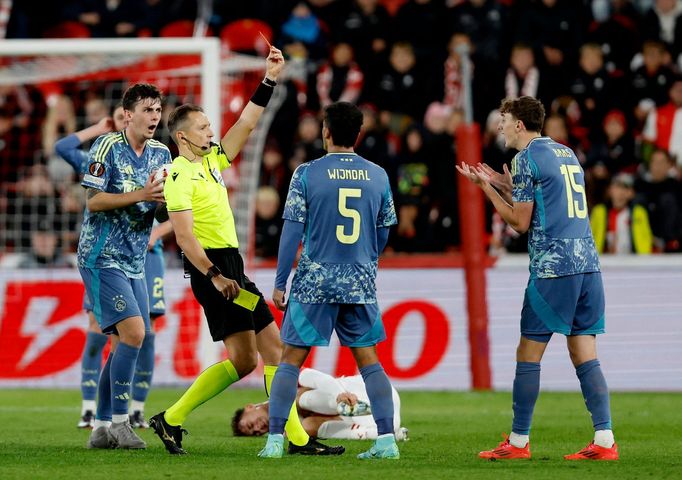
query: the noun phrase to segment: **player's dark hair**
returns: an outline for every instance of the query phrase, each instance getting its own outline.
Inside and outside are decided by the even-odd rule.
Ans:
[[[332,139],[334,145],[342,147],[353,147],[357,140],[363,121],[363,116],[361,111],[356,105],[346,102],[335,102],[324,109],[324,123],[331,135]]]
[[[195,112],[203,112],[203,109],[198,105],[186,103],[177,107],[170,113],[167,124],[168,129],[171,137],[177,145],[178,141],[175,135],[177,131],[182,129],[186,120],[188,119],[190,113]]]
[[[231,424],[232,429],[234,437],[235,436],[245,436],[243,432],[240,431],[239,427],[239,423],[241,419],[244,412],[244,408],[241,408],[236,410],[234,416],[232,417]]]
[[[132,111],[138,103],[145,99],[150,99],[163,101],[163,95],[157,87],[151,84],[139,83],[133,85],[126,90],[121,101],[121,104],[125,110]]]
[[[544,123],[545,115],[545,110],[543,104],[536,98],[528,96],[523,96],[516,99],[507,99],[503,100],[499,110],[501,114],[510,114],[516,119],[522,121],[527,131],[536,132],[541,132]]]

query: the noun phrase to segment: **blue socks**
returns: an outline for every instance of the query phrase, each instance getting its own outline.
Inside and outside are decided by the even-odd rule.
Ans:
[[[299,369],[293,365],[285,363],[280,363],[273,380],[270,393],[269,406],[269,434],[283,434],[285,425],[288,419],[289,414],[292,405],[295,400],[298,386]]]
[[[139,352],[139,348],[120,342],[111,358],[110,377],[112,404],[112,410],[114,415],[128,415],[128,402],[130,398],[131,388],[131,382],[133,378],[136,363]]]
[[[521,435],[529,435],[534,408],[540,389],[540,377],[541,367],[539,362],[517,362],[515,378],[513,384],[513,409],[514,415],[512,428],[512,432]]]
[[[391,384],[380,363],[377,363],[360,368],[360,372],[363,378],[371,406],[372,412],[378,431],[378,435],[390,434],[394,434],[394,409]]]
[[[102,365],[102,351],[108,339],[107,335],[94,332],[87,332],[86,341],[81,360],[81,390],[83,400],[96,400],[98,382]]]
[[[147,332],[142,345],[139,351],[134,374],[132,389],[132,400],[144,403],[148,395],[152,380],[155,358],[155,334],[151,332]]]
[[[598,360],[594,359],[586,362],[576,367],[576,373],[579,380],[587,408],[591,415],[593,424],[595,431],[600,430],[611,430],[611,421],[609,395],[608,388]]]
[[[112,409],[110,371],[113,355],[111,352],[101,372],[98,388],[98,398],[96,416],[96,420],[108,421],[112,421]]]

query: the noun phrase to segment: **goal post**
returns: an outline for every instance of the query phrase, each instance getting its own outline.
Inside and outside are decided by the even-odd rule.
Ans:
[[[134,64],[137,60],[136,55],[180,54],[200,54],[200,73],[202,97],[201,105],[214,128],[216,132],[221,132],[221,95],[220,80],[221,66],[220,41],[216,38],[140,38],[138,39],[97,39],[5,40],[0,43],[0,56],[7,57],[40,56],[59,56],[70,55],[77,56],[99,54],[127,55],[129,64]],[[16,76],[10,73],[0,75],[0,85],[11,85],[49,81],[49,72],[35,72],[26,78],[26,71],[19,70]],[[62,78],[68,79],[71,72],[61,72]],[[85,72],[73,72],[75,76]]]
[[[155,84],[169,97],[168,106],[189,102],[200,104],[209,119],[217,141],[238,117],[264,74],[266,65],[265,58],[239,54],[222,47],[219,38],[191,38],[5,40],[0,43],[0,87],[32,85],[44,93],[54,90],[72,98],[76,103],[78,94],[88,89],[96,89],[110,107],[119,101],[125,87],[133,83],[146,82]],[[245,257],[248,267],[253,256],[254,244],[253,218],[255,214],[255,201],[263,149],[272,119],[282,103],[283,89],[278,87],[256,129],[249,137],[233,167],[225,172],[225,179],[229,189],[241,251]],[[25,251],[27,245],[26,232],[0,232],[0,247],[8,247],[17,252]],[[157,132],[157,138],[172,147],[172,142],[163,123]],[[78,122],[78,129],[90,126],[81,115]],[[53,152],[41,151],[38,156],[48,159]]]

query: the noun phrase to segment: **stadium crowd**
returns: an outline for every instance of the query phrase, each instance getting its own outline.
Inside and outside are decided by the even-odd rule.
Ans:
[[[461,62],[472,62],[474,119],[482,126],[483,160],[499,172],[514,154],[504,148],[497,130],[499,100],[528,94],[541,99],[548,114],[543,133],[575,150],[585,171],[592,226],[599,250],[611,253],[681,252],[682,216],[682,1],[675,0],[298,0],[236,2],[219,0],[213,2],[169,0],[76,0],[64,2],[13,1],[8,21],[0,26],[8,38],[20,38],[79,35],[92,37],[171,36],[181,21],[203,19],[208,34],[219,35],[226,27],[248,17],[265,23],[272,31],[273,44],[282,49],[288,60],[287,96],[273,123],[265,148],[257,200],[256,243],[258,257],[276,256],[281,224],[282,202],[295,167],[324,154],[320,133],[320,109],[339,99],[359,104],[364,114],[364,130],[356,152],[386,168],[394,193],[399,222],[390,235],[388,252],[439,252],[456,250],[460,244],[453,135],[465,117]],[[33,252],[33,264],[46,265],[75,249],[83,205],[83,192],[69,168],[55,161],[54,142],[64,135],[93,124],[110,112],[106,99],[121,98],[115,86],[92,82],[89,88],[57,96],[31,85],[0,86],[0,251]],[[494,252],[526,250],[526,243],[489,210],[490,250]],[[458,47],[466,43],[471,51],[470,59],[461,58]],[[159,139],[170,145],[166,128],[159,128]],[[58,236],[34,246],[32,238]],[[30,14],[40,8],[42,16]]]

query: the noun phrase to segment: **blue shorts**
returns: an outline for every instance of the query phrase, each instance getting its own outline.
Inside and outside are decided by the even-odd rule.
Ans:
[[[371,304],[304,304],[290,298],[287,307],[282,324],[281,337],[284,343],[295,346],[329,346],[332,331],[335,330],[342,346],[359,347],[372,346],[386,339],[386,335],[381,318],[381,314],[377,303]]]
[[[113,268],[97,269],[84,268],[78,267],[85,286],[87,295],[91,300],[95,317],[103,333],[108,334],[116,332],[116,324],[129,317],[140,316],[144,319],[146,332],[150,330],[149,308],[146,284],[144,279],[130,279],[122,271]]]
[[[83,301],[83,309],[87,312],[89,312],[93,311],[93,306],[89,296],[88,297],[87,288],[84,292]]]
[[[605,307],[604,292],[601,273],[596,272],[546,279],[530,279],[525,294],[521,318],[521,332],[523,336],[538,341],[548,341],[552,333],[560,333],[566,335],[591,335],[604,333],[605,321]]]
[[[164,283],[164,258],[162,252],[156,253],[153,250],[146,253],[145,264],[145,277],[149,298],[150,315],[159,316],[165,314]]]

